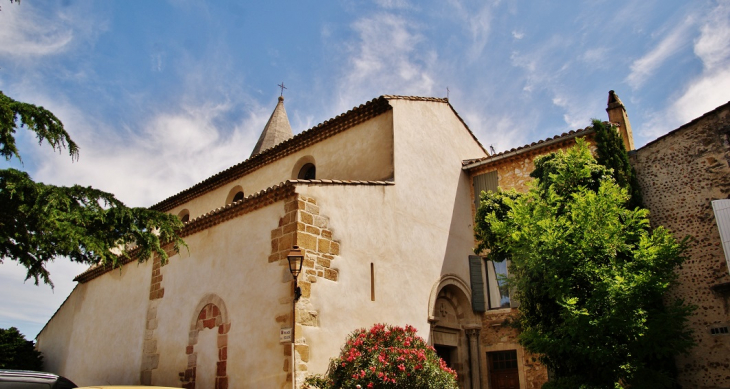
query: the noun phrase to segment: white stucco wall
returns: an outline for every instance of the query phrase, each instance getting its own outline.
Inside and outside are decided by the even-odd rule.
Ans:
[[[395,186],[317,186],[299,187],[297,191],[317,199],[321,214],[328,216],[335,240],[341,240],[340,255],[331,265],[339,270],[339,282],[319,281],[312,287],[312,304],[319,312],[319,327],[304,327],[310,350],[309,372],[326,372],[329,358],[337,356],[348,332],[380,322],[402,326],[408,324],[415,326],[422,337],[429,339],[429,300],[432,288],[445,274],[455,275],[469,284],[468,255],[473,253],[473,229],[469,181],[461,169],[461,160],[483,156],[483,151],[446,104],[396,100],[390,102],[393,106],[395,149]],[[375,268],[375,302],[370,300],[370,262]]]
[[[135,262],[105,274],[87,283],[77,285],[67,300],[38,336],[38,347],[43,353],[46,370],[65,376],[81,386],[112,383],[136,383],[139,379],[142,346],[151,274],[151,262],[139,264]]]
[[[162,268],[165,296],[160,300],[157,310],[158,327],[155,333],[160,360],[159,367],[153,374],[153,385],[179,386],[178,373],[184,371],[187,364],[186,348],[191,321],[199,314],[194,310],[204,295],[212,293],[220,297],[226,305],[231,325],[228,335],[227,370],[230,388],[257,387],[277,387],[286,380],[283,364],[283,346],[279,345],[279,324],[275,322],[275,316],[289,312],[291,304],[278,301],[290,295],[290,284],[282,282],[285,268],[277,263],[268,263],[271,246],[271,230],[278,227],[278,220],[284,213],[284,203],[279,202],[185,238],[191,252],[172,258],[170,264]],[[202,333],[217,332],[215,328],[203,330]],[[286,269],[286,282],[292,278]]]
[[[385,180],[393,177],[393,153],[392,110],[282,158],[247,175],[172,209],[168,213],[176,215],[183,209],[189,209],[191,220],[214,209],[224,206],[230,190],[240,184],[246,196],[296,177],[297,172],[292,171],[299,160],[305,157],[313,157],[318,179],[357,180]]]

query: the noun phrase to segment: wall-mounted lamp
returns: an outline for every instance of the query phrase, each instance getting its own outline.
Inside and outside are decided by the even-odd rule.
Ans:
[[[301,289],[298,287],[297,282],[298,275],[301,273],[303,262],[304,257],[304,253],[299,247],[295,245],[290,251],[287,256],[289,267],[291,273],[294,278],[295,284],[295,296],[294,300],[297,301],[301,296]]]

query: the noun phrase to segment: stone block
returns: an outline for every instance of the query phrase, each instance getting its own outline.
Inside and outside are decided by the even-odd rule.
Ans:
[[[294,242],[294,235],[295,234],[291,233],[290,234],[286,234],[282,236],[279,240],[279,246],[277,251],[284,251],[288,252],[292,247],[295,243]],[[294,228],[296,228],[295,224],[294,226],[293,224]]]
[[[317,251],[317,237],[309,234],[303,233],[298,233],[296,241],[298,246],[302,248]]]
[[[268,257],[268,262],[270,263],[275,262],[279,260],[279,253],[275,253],[277,254],[273,254]]]
[[[285,208],[284,206],[285,212],[289,212],[297,209],[297,203],[299,203],[295,200],[293,201],[292,201],[285,203]]]
[[[311,284],[308,282],[299,282],[298,285],[300,288],[302,297],[307,298],[309,298],[311,294]]]
[[[320,235],[321,231],[319,228],[311,226],[307,225],[309,226],[306,226],[306,232],[315,235]]]
[[[325,269],[324,273],[324,277],[329,280],[333,281],[337,281],[338,277],[338,271],[333,269]]]
[[[324,253],[329,253],[330,249],[330,245],[331,241],[327,239],[319,238],[318,241],[318,245],[319,251],[323,252]]]
[[[313,268],[315,263],[314,260],[307,258],[303,261],[303,268]]]
[[[192,346],[187,346],[186,349],[186,354],[189,355],[193,353],[194,351],[194,347]]]
[[[152,371],[150,370],[145,370],[141,372],[140,380],[141,384],[146,386],[150,386],[152,382]]]
[[[148,320],[147,323],[146,329],[151,330],[157,329],[158,323],[156,319],[150,319],[152,320]]]
[[[198,336],[198,332],[200,332],[196,329],[189,332],[189,339],[188,343],[191,345],[193,345],[197,344]]]
[[[314,225],[319,228],[327,228],[328,224],[328,220],[329,221],[327,217],[316,215],[318,216],[314,216]]]
[[[288,372],[289,370],[290,361],[289,358],[285,358],[284,360],[283,369],[284,372]]]
[[[227,323],[225,324],[223,324],[219,325],[218,329],[218,333],[221,334],[227,334],[230,330],[231,323]]]
[[[297,223],[289,223],[283,227],[283,234],[288,234],[297,231]]]
[[[282,236],[283,232],[283,229],[281,228],[277,228],[271,231],[271,238],[274,239],[279,237]]]
[[[156,319],[157,310],[157,306],[155,305],[148,307],[147,316],[147,320]]]
[[[303,222],[303,223],[311,225],[314,223],[314,219],[312,215],[309,213],[302,211],[300,211],[299,214],[299,221]]]
[[[228,338],[227,334],[219,334],[217,338],[217,347],[219,348],[226,347]]]
[[[157,368],[159,363],[159,354],[144,354],[143,357],[142,366],[142,370],[152,370]]]
[[[144,341],[143,346],[143,352],[147,354],[151,354],[156,352],[157,347],[157,342],[155,339],[152,339]]]
[[[227,376],[223,376],[221,377],[217,377],[216,380],[215,389],[228,389],[228,378]]]
[[[306,200],[306,202],[316,205],[317,203],[316,199],[311,197],[307,197]]]
[[[328,239],[332,239],[332,231],[327,229],[323,229],[321,232],[321,236]]]
[[[154,330],[152,330],[146,329],[145,332],[144,338],[145,340],[149,339],[152,339],[154,335]]]
[[[300,360],[304,362],[308,362],[309,360],[309,346],[305,344],[299,344],[295,345],[295,351],[298,355]]]
[[[302,310],[298,309],[296,312],[297,324],[304,326],[314,327],[318,326],[318,311],[312,311]],[[301,333],[299,330],[297,333]]]
[[[296,223],[297,229],[297,231],[301,231],[302,232],[306,231],[306,227],[307,227],[304,223],[300,222],[298,222]]]
[[[290,322],[291,320],[290,316],[287,312],[287,314],[284,314],[276,316],[275,320],[277,323],[281,323],[285,324]]]
[[[305,206],[305,211],[313,215],[319,215],[319,213],[320,211],[318,206],[310,203],[306,203]]]
[[[317,264],[325,268],[329,268],[331,263],[332,262],[328,259],[324,258],[318,258],[317,260]]]
[[[219,378],[220,377],[226,376],[227,365],[227,361],[218,361],[217,364],[216,374]]]
[[[329,253],[333,255],[339,255],[340,251],[340,244],[337,242],[331,242],[329,248]]]

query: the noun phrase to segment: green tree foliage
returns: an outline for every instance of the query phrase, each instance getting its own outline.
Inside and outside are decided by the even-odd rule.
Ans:
[[[458,389],[455,372],[446,365],[437,355],[433,347],[427,345],[423,339],[417,336],[415,328],[408,326],[404,328],[377,324],[369,330],[363,329],[357,330],[350,335],[342,349],[339,357],[331,361],[328,373],[324,376],[317,375],[308,377],[304,387],[326,389],[335,388],[418,389],[422,388],[445,389]]]
[[[67,187],[49,185],[34,182],[27,173],[10,168],[0,170],[0,263],[6,259],[16,261],[27,269],[26,279],[34,278],[36,286],[41,278],[44,282],[53,286],[45,265],[58,256],[65,256],[75,262],[118,266],[120,258],[128,258],[133,252],[141,262],[156,253],[166,262],[168,255],[162,246],[171,243],[176,253],[185,243],[178,234],[183,225],[176,216],[142,208],[128,208],[111,194],[88,187],[75,186]],[[13,100],[0,92],[0,153],[7,161],[14,157],[20,159],[15,140],[16,129],[24,127],[35,133],[40,144],[45,141],[56,151],[67,149],[73,159],[78,157],[78,147],[71,139],[60,120],[49,111],[41,107]]]
[[[676,277],[674,269],[682,263],[685,241],[679,242],[664,227],[650,228],[647,209],[625,207],[629,194],[614,181],[611,170],[595,162],[584,140],[580,139],[577,145],[566,152],[558,152],[535,159],[534,183],[528,193],[502,192],[483,194],[476,224],[476,233],[481,248],[489,250],[488,259],[499,261],[511,259],[509,283],[521,305],[515,324],[520,330],[520,342],[527,350],[541,355],[541,361],[558,377],[543,388],[612,388],[616,387],[647,388],[672,387],[671,360],[675,354],[686,351],[694,344],[685,323],[692,310],[677,300],[662,304],[665,293]]]
[[[626,205],[631,209],[638,207],[643,207],[643,202],[635,170],[630,163],[628,154],[626,150],[622,139],[615,127],[594,119],[593,126],[596,132],[595,138],[597,150],[597,162],[606,167],[612,169],[612,175],[616,183],[621,187],[626,189],[630,197]]]
[[[39,371],[43,371],[43,358],[40,352],[35,350],[33,342],[26,339],[14,326],[8,329],[0,329],[0,369],[32,370]]]

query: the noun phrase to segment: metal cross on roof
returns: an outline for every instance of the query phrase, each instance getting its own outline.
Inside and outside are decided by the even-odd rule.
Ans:
[[[449,98],[450,91],[448,85],[447,87],[447,101]]]
[[[277,85],[281,88],[281,92],[280,96],[283,96],[283,90],[285,89],[289,89],[284,86],[284,82],[283,82],[280,84]]]

